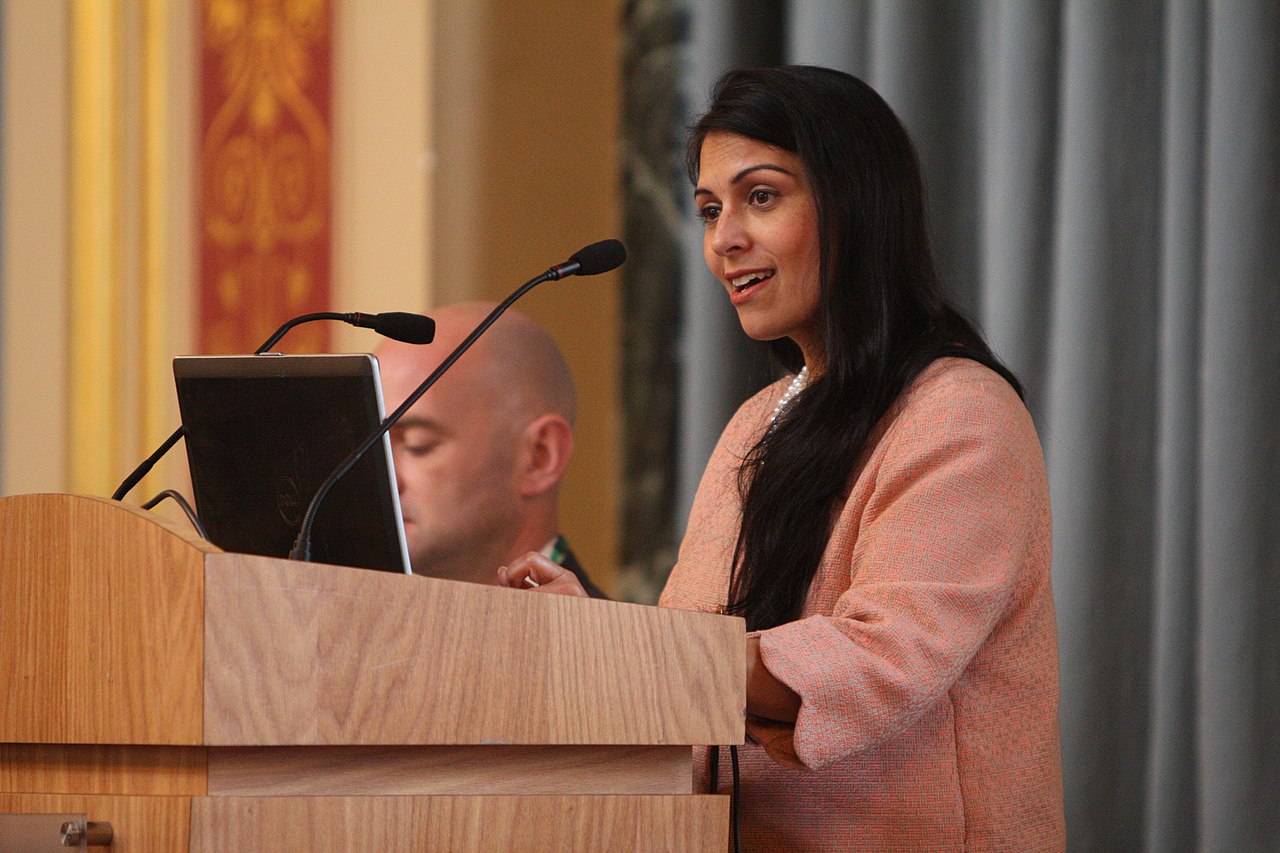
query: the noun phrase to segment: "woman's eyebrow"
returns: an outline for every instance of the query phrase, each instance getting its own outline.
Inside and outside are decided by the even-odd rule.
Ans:
[[[769,170],[778,172],[795,178],[794,174],[787,169],[778,165],[769,163],[763,163],[746,167],[734,175],[729,182],[730,186],[736,185],[753,172],[759,170]],[[694,190],[694,198],[700,195],[711,194],[711,191],[705,188],[700,187]]]
[[[790,171],[783,167],[774,164],[764,163],[745,168],[733,176],[730,181],[730,185],[735,185],[751,173],[757,170],[769,170],[776,171],[789,176],[795,177]]]

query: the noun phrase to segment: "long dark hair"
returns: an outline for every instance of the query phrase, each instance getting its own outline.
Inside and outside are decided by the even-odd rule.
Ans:
[[[877,423],[913,379],[934,360],[947,354],[968,357],[993,368],[1022,394],[1017,378],[997,360],[974,327],[944,300],[929,248],[922,178],[915,149],[895,113],[871,87],[848,74],[825,68],[796,66],[729,71],[714,87],[712,106],[692,128],[686,159],[690,177],[696,185],[702,144],[708,133],[721,132],[744,136],[794,153],[804,164],[816,206],[820,241],[820,316],[826,360],[824,372],[800,393],[748,453],[739,471],[742,514],[726,610],[745,617],[749,629],[767,628],[798,618],[829,538],[832,517]],[[791,372],[804,364],[798,345],[785,338],[769,342],[774,357]]]

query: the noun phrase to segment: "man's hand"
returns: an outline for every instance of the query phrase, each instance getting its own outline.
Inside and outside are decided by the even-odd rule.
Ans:
[[[511,566],[503,566],[498,569],[497,585],[518,589],[532,589],[540,592],[583,597],[588,595],[575,574],[558,565],[539,553],[530,552],[512,561]]]

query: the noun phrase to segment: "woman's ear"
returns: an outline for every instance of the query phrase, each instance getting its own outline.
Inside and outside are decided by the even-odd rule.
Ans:
[[[521,497],[535,497],[553,490],[560,482],[572,454],[574,442],[572,428],[566,419],[559,414],[547,413],[529,423],[523,431],[521,439],[521,469],[519,473],[519,488]]]

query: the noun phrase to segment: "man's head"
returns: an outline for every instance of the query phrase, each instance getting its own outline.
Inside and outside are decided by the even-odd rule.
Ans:
[[[454,579],[491,582],[498,566],[530,550],[538,550],[558,532],[557,499],[559,483],[572,452],[575,403],[571,377],[554,340],[532,320],[508,310],[406,414],[391,434],[401,503],[411,561],[415,572]],[[397,407],[492,310],[493,303],[465,303],[431,312],[437,323],[435,341],[427,347],[388,342],[377,350],[387,411]]]

